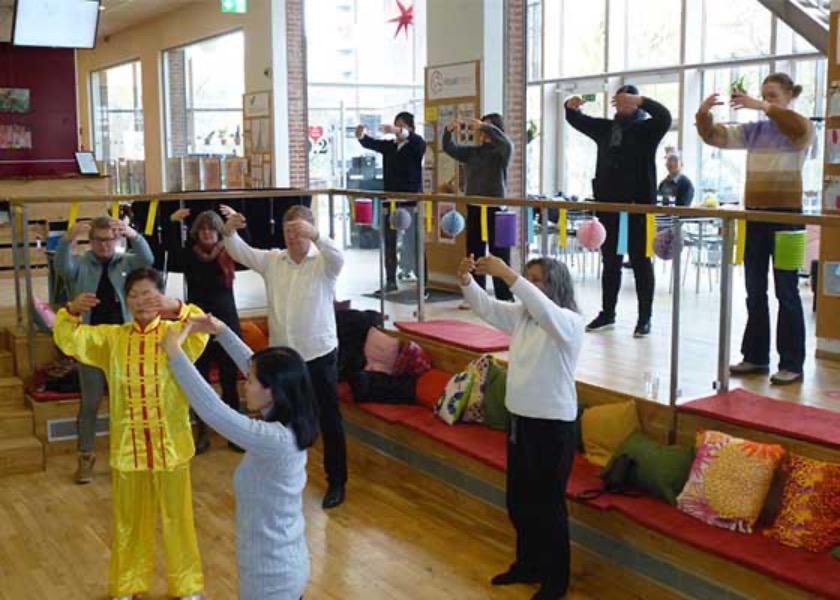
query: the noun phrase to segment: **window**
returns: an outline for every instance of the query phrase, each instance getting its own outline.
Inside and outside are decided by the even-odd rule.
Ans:
[[[368,189],[381,189],[381,157],[363,149],[354,136],[357,124],[365,124],[373,136],[381,123],[392,123],[397,112],[408,111],[415,115],[416,132],[424,136],[423,117],[425,47],[425,1],[413,1],[415,20],[407,35],[404,30],[395,35],[397,24],[387,21],[401,14],[396,0],[306,0],[306,9],[309,122],[309,168],[311,185]]]
[[[575,195],[582,199],[590,198],[592,194],[591,182],[595,175],[597,160],[597,146],[591,139],[571,127],[563,118],[564,127],[563,156],[565,179],[563,183],[562,191],[568,196]],[[596,100],[585,103],[581,109],[585,114],[595,117],[604,117],[607,100],[606,94],[599,90],[595,90],[590,88],[590,90],[580,89],[575,91],[575,95],[586,95],[594,93]],[[560,101],[562,111],[562,102],[568,96],[564,96]]]
[[[561,72],[563,77],[602,73],[604,71],[606,34],[605,28],[606,18],[606,5],[605,0],[593,0],[587,3],[584,11],[578,2],[564,2],[562,17],[563,21],[562,28],[561,54],[562,66]]]
[[[103,170],[111,176],[112,193],[141,193],[145,192],[144,147],[144,128],[141,81],[141,66],[139,60],[94,72],[91,75],[92,123],[93,150],[97,159],[103,163]]]
[[[541,98],[542,90],[540,85],[527,87],[527,143],[526,150],[527,178],[526,189],[528,194],[541,194],[541,137],[542,133],[540,129],[541,117]]]
[[[243,140],[242,97],[244,93],[244,36],[241,30],[183,47],[167,50],[163,55],[165,86],[167,156],[171,158],[200,155],[225,156],[243,156]]]
[[[528,80],[540,79],[542,75],[541,54],[542,56],[542,5],[540,0],[528,0],[528,7],[527,23],[528,31],[528,40],[527,49],[528,53],[527,64],[528,71],[527,76]]]
[[[771,27],[771,13],[757,0],[704,0],[704,30],[703,61],[715,61],[738,58],[770,55]]]
[[[630,8],[627,12],[626,26],[627,54],[626,66],[630,69],[638,69],[679,64],[680,60],[681,3],[673,0],[646,0],[644,10]]]

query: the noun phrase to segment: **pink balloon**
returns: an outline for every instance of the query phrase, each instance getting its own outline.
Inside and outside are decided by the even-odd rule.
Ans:
[[[578,241],[583,248],[590,250],[596,250],[600,248],[606,239],[606,231],[603,225],[596,219],[584,223],[578,228],[576,236]]]

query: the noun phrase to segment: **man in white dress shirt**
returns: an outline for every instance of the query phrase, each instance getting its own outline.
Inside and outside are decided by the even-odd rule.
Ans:
[[[321,505],[326,509],[334,508],[344,501],[347,476],[345,435],[337,398],[337,335],[334,311],[335,285],[344,263],[342,252],[330,237],[322,237],[316,227],[312,212],[306,206],[296,205],[289,209],[283,217],[283,231],[287,249],[258,250],[247,245],[235,231],[246,226],[245,218],[240,214],[230,214],[225,225],[225,248],[234,260],[262,275],[265,283],[269,308],[269,342],[271,346],[285,346],[296,350],[306,360],[319,405],[324,451],[324,466],[329,487]]]

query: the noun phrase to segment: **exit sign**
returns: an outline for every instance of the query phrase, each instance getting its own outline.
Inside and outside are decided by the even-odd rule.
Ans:
[[[247,0],[221,0],[221,13],[247,13]]]

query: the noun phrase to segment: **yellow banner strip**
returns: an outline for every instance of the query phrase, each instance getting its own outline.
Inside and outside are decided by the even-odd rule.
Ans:
[[[144,232],[146,236],[152,236],[154,229],[154,224],[159,204],[159,200],[152,200],[150,203]]]

